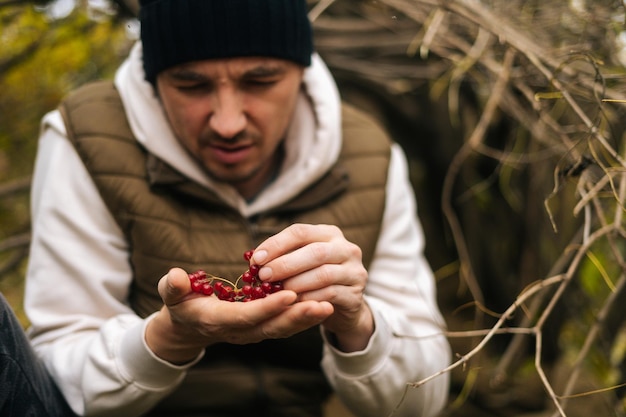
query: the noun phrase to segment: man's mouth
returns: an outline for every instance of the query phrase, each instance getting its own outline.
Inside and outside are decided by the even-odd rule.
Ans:
[[[237,164],[248,158],[252,150],[252,146],[250,145],[235,144],[231,145],[221,144],[212,144],[207,147],[213,155],[220,163],[227,164]]]

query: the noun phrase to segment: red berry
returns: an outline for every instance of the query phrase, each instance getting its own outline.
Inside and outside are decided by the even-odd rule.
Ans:
[[[253,276],[257,276],[260,269],[259,265],[254,264],[249,266],[249,271]]]
[[[197,292],[202,292],[202,288],[203,282],[200,281],[196,279],[197,280],[191,280],[191,287],[192,291]]]
[[[241,278],[242,280],[243,281],[247,283],[252,283],[254,282],[256,278],[255,277],[250,271],[247,271],[243,273]]]
[[[258,299],[263,298],[267,295],[266,294],[262,289],[261,287],[254,287],[253,290],[252,295],[251,295],[253,299]]]
[[[244,260],[249,261],[252,257],[254,252],[253,250],[249,250],[245,252],[244,251],[243,258],[244,256]]]
[[[274,293],[283,290],[283,286],[282,282],[278,281],[280,282],[275,282],[272,284],[272,288],[271,293]]]
[[[234,292],[227,287],[221,286],[219,292],[216,287],[215,291],[218,298],[222,300],[230,300],[232,296],[233,299],[234,297]]]
[[[268,282],[263,282],[260,287],[265,294],[267,294],[271,293],[272,289],[272,284]]]
[[[200,280],[206,278],[206,272],[199,270],[200,271],[196,271],[189,274],[189,279],[192,281]]]
[[[205,295],[211,295],[214,293],[214,289],[213,288],[208,282],[206,282],[201,285],[201,287],[202,293]]]

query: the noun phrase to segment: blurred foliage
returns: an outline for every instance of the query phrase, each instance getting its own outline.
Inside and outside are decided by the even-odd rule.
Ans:
[[[86,2],[81,2],[65,17],[53,18],[42,8],[31,5],[0,8],[0,19],[2,23],[0,59],[0,87],[2,91],[0,98],[0,150],[3,162],[0,166],[0,181],[30,173],[40,119],[45,113],[55,108],[59,101],[69,90],[91,79],[110,76],[126,53],[129,43],[126,28],[103,15],[94,16]]]
[[[73,88],[90,80],[111,76],[130,48],[129,23],[116,18],[115,10],[110,8],[94,8],[86,1],[78,1],[67,15],[56,16],[52,7],[36,3],[20,2],[0,6],[0,92],[0,184],[11,184],[28,178],[33,168],[39,130],[42,117],[57,106],[61,98]],[[0,195],[0,242],[14,235],[23,236],[29,232],[29,208],[28,187],[21,186]],[[17,253],[0,251],[0,265],[13,263],[12,257],[20,258],[21,262],[0,279],[0,292],[4,293],[16,310],[22,321],[27,322],[21,311],[21,293],[23,284],[24,262],[25,249],[21,240],[15,243]]]

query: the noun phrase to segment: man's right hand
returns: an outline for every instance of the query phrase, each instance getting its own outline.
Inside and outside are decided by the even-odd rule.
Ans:
[[[287,290],[282,290],[263,298],[244,303],[223,301],[214,296],[205,296],[192,292],[187,273],[179,268],[173,268],[159,281],[158,290],[164,304],[162,308],[147,326],[145,338],[148,346],[158,357],[174,364],[180,365],[194,360],[206,346],[217,343],[245,344],[258,342],[267,339],[286,338],[321,323],[333,313],[333,307],[329,302],[306,301],[296,302],[297,293]]]

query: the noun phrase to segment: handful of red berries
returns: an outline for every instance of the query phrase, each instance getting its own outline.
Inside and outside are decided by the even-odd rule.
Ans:
[[[279,291],[283,289],[282,282],[277,282],[273,283],[263,282],[259,279],[258,274],[260,266],[253,264],[233,283],[226,279],[209,274],[202,270],[187,274],[190,280],[192,291],[206,295],[211,295],[215,294],[219,299],[232,302],[246,302],[262,298],[269,294]],[[247,250],[243,256],[246,261],[250,260],[253,254],[253,250]]]

